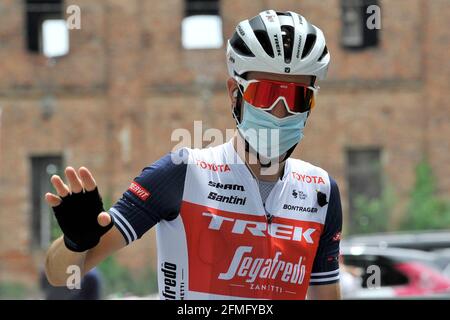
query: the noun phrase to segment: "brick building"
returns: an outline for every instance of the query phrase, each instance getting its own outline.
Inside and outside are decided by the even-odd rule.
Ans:
[[[89,1],[85,0],[65,1],[64,8],[73,3],[81,8],[81,29],[70,30],[70,51],[66,56],[53,60],[46,59],[30,42],[31,26],[26,10],[37,1],[2,0],[0,7],[0,281],[36,282],[50,234],[48,211],[42,197],[49,186],[48,177],[65,166],[87,166],[94,174],[104,197],[114,202],[142,169],[172,149],[171,132],[177,128],[193,129],[194,120],[203,120],[203,128],[235,128],[225,88],[226,73],[225,48],[189,50],[182,47],[181,23],[193,1],[173,0],[159,1],[119,0]],[[349,210],[352,192],[360,186],[351,179],[355,172],[376,190],[367,190],[367,194],[380,192],[380,176],[386,176],[395,188],[399,201],[391,215],[393,226],[398,222],[414,181],[414,168],[424,155],[428,158],[437,177],[439,195],[450,196],[450,105],[448,99],[449,65],[448,60],[450,30],[445,27],[450,19],[449,0],[416,0],[380,1],[382,24],[377,33],[359,34],[353,27],[360,22],[358,15],[347,15],[349,7],[364,1],[317,0],[225,0],[205,2],[216,3],[222,22],[224,40],[230,36],[236,23],[267,8],[297,11],[324,30],[332,57],[328,80],[322,82],[319,100],[306,129],[305,138],[294,155],[327,169],[340,185],[346,221],[351,220]],[[118,253],[119,260],[134,271],[155,263],[154,233],[150,231],[142,240]]]

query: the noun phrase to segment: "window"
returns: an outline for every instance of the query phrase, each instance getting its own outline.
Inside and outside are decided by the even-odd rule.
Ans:
[[[342,46],[349,49],[362,49],[372,47],[376,47],[378,44],[379,29],[372,26],[373,20],[378,17],[373,16],[374,13],[370,10],[373,5],[378,6],[378,0],[341,0],[342,27],[341,42]],[[376,14],[380,12],[375,12]]]
[[[56,236],[59,230],[51,209],[48,205],[44,198],[45,193],[50,192],[55,193],[54,189],[50,181],[50,177],[54,174],[60,174],[62,167],[62,156],[40,156],[38,157],[31,157],[31,167],[32,177],[31,184],[32,210],[31,214],[32,244],[35,248],[46,248]]]
[[[219,4],[219,0],[185,0],[185,17],[182,22],[182,44],[185,49],[206,49],[219,48],[223,45],[222,22],[220,15]]]
[[[382,186],[381,150],[377,148],[368,148],[366,149],[351,149],[347,150],[347,175],[348,187],[349,205],[350,221],[355,222],[354,216],[356,209],[356,199],[361,196],[368,200],[381,198]]]
[[[49,58],[62,56],[67,54],[69,50],[69,32],[63,14],[63,0],[25,0],[26,34],[27,48],[29,52],[42,54]]]

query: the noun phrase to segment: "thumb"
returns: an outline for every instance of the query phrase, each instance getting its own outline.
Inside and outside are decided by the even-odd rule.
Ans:
[[[112,220],[110,214],[109,214],[106,212],[102,212],[98,215],[97,220],[100,226],[105,227],[109,225],[110,224]]]

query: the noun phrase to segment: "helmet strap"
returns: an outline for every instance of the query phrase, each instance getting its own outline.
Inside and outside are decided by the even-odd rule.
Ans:
[[[242,95],[240,90],[239,89],[237,90],[236,101],[232,108],[232,115],[236,122],[236,124],[240,124],[241,120],[242,100]]]

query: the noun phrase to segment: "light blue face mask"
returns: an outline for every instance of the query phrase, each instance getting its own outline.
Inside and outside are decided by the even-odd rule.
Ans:
[[[249,143],[250,147],[256,151],[265,158],[270,159],[275,159],[286,152],[303,138],[303,132],[306,122],[308,116],[308,112],[301,113],[282,118],[279,118],[266,111],[256,108],[244,101],[243,107],[244,111],[242,121],[237,127],[243,138]]]

